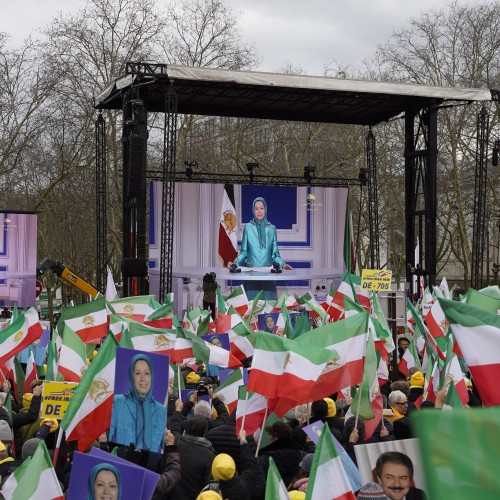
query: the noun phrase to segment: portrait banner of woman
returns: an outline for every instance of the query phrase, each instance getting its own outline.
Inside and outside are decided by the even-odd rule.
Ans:
[[[97,457],[82,453],[76,451],[73,461],[67,498],[73,500],[125,500],[129,498],[142,499],[142,493],[145,475],[145,469],[130,463],[117,463],[112,455],[108,453],[110,460],[106,460],[102,457]]]
[[[166,426],[167,411],[165,406],[165,402],[168,389],[169,367],[169,357],[164,355],[133,350],[119,347],[116,352],[115,386],[110,429],[108,438],[110,442],[127,446],[132,445],[136,448],[156,452],[161,452],[163,448],[164,433]]]
[[[286,269],[291,271],[292,267],[284,262],[280,255],[277,239],[277,233],[276,226],[270,223],[267,217],[267,204],[264,198],[256,197],[252,204],[252,209],[253,217],[244,227],[240,252],[234,262],[236,266],[240,266],[245,262],[247,267],[267,267],[271,266],[277,269]],[[277,293],[275,281],[261,280],[263,281],[248,281],[245,286],[248,298],[253,299],[261,289],[263,292],[260,299],[267,300],[277,300]],[[227,268],[231,268],[234,263],[229,261]]]

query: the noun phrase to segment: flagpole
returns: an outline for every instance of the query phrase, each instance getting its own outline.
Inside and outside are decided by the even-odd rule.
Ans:
[[[59,451],[62,439],[63,431],[59,425],[58,435],[54,452],[53,462],[52,462],[54,467],[56,466],[57,458],[58,460]]]
[[[263,436],[264,431],[265,433],[265,423],[267,419],[268,410],[268,406],[267,404],[265,411],[262,428],[257,445],[256,449],[255,458],[257,458],[261,443]],[[242,424],[242,428],[244,428],[243,426]]]
[[[248,391],[246,391],[246,395],[244,409],[244,415],[243,413],[241,428],[244,429],[246,414],[248,398]]]
[[[354,428],[357,429],[358,427],[359,416],[360,408],[362,393],[361,393],[363,385],[363,379],[359,387],[357,394],[359,394],[358,402],[355,417],[355,424]]]

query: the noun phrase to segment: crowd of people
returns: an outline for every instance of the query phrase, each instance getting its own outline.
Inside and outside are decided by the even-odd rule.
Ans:
[[[183,402],[171,393],[166,429],[163,435],[163,450],[157,453],[140,444],[127,446],[116,445],[116,432],[127,432],[117,419],[109,433],[103,433],[91,446],[117,455],[160,475],[153,497],[173,500],[258,499],[265,497],[267,473],[272,459],[292,499],[305,498],[315,449],[315,445],[303,429],[314,422],[325,423],[352,460],[357,463],[355,448],[361,444],[406,439],[414,436],[411,414],[420,409],[414,405],[423,393],[424,373],[411,368],[408,380],[399,374],[400,379],[382,386],[384,406],[383,417],[374,432],[367,439],[363,420],[353,416],[347,417],[352,400],[341,393],[293,408],[283,418],[264,428],[270,443],[258,449],[258,441],[243,428],[237,432],[236,411],[230,411],[216,393],[217,377],[209,378],[202,364],[196,371],[185,365],[182,372],[186,388],[191,388],[189,399]],[[31,383],[31,392],[24,394],[22,401],[16,401],[11,383],[5,380],[0,395],[0,476],[3,484],[25,460],[32,456],[42,440],[53,453],[58,420],[39,418],[43,379]],[[374,482],[364,485],[357,492],[358,498],[421,499],[426,495],[412,483],[414,465],[404,453],[389,451],[380,456],[375,468]],[[73,447],[64,442],[55,469],[64,492],[68,487],[71,475]],[[116,477],[110,471],[107,480],[96,480],[99,470],[93,472],[96,487],[94,498],[127,498],[126,493],[114,485]],[[442,408],[446,395],[446,388],[437,393],[435,403],[424,402],[418,406]],[[150,368],[140,355],[134,357],[130,367],[131,373],[138,362],[146,371]],[[198,390],[200,378],[205,382],[209,402],[201,398]],[[481,405],[470,383],[470,405]],[[131,383],[132,400],[139,400],[142,396]],[[408,347],[403,336],[399,342],[400,354]],[[6,409],[6,398],[11,399],[12,419]]]

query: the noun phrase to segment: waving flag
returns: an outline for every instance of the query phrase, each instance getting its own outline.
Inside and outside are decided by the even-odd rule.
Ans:
[[[229,409],[230,414],[237,406],[238,400],[238,393],[240,386],[244,385],[243,378],[242,368],[238,368],[233,371],[225,381],[225,382],[218,386],[216,390],[214,391],[215,395],[219,396],[224,403]]]
[[[162,308],[161,304],[159,304],[154,295],[141,296],[127,297],[108,302],[108,305],[113,313],[130,318],[141,323],[145,322],[145,317],[150,317],[156,310]]]
[[[229,262],[233,262],[236,258],[237,254],[237,221],[234,198],[234,188],[232,184],[225,184],[224,189],[221,209],[219,233],[219,240],[218,244],[219,248],[219,258],[223,266],[226,267]]]
[[[319,376],[328,362],[337,358],[337,354],[333,351],[266,333],[259,333],[257,338],[248,385],[248,390],[258,393],[270,398],[281,397],[301,403],[308,400],[309,394]]]
[[[67,325],[72,330],[86,343],[95,343],[96,340],[99,341],[108,334],[108,321],[105,297],[102,296],[90,302],[71,307],[67,307],[63,309],[60,320],[61,326]]]
[[[51,461],[45,442],[41,441],[38,445],[36,450],[27,467],[25,468],[21,478],[16,477],[16,481],[19,479],[18,485],[13,492],[11,500],[36,500],[40,499],[53,500],[63,500],[64,496],[62,490]]]
[[[29,308],[25,313],[20,315],[17,319],[0,333],[0,364],[4,363],[18,353],[23,350],[29,345],[40,338],[43,330],[39,320],[38,312],[33,308]]]
[[[497,381],[500,374],[500,316],[496,314],[463,303],[439,299],[449,323],[454,336],[462,352],[465,361],[470,371],[484,406],[500,405],[500,386]]]
[[[308,398],[303,401],[313,401],[327,396],[344,388],[360,383],[363,377],[364,358],[365,354],[366,334],[368,330],[368,322],[369,314],[365,311],[334,323],[327,324],[303,334],[295,341],[300,345],[329,349],[334,356],[322,371],[314,384]]]
[[[315,451],[309,477],[309,481],[306,493],[306,500],[355,500],[355,496],[352,490],[350,482],[347,476],[342,462],[327,424],[325,423]]]
[[[84,373],[87,369],[86,345],[76,333],[67,325],[65,325],[63,335],[63,341],[60,352],[59,358],[58,373],[62,375],[67,382],[80,382]]]
[[[266,481],[265,500],[289,500],[290,497],[272,457],[269,457],[269,464],[268,473]]]
[[[113,335],[107,335],[98,353],[83,376],[68,406],[61,423],[61,428],[66,431],[66,441],[78,440],[78,451],[85,451],[90,444],[103,432],[108,429],[110,425],[113,400],[117,342]]]
[[[267,398],[259,394],[247,390],[247,386],[241,385],[238,390],[238,397],[236,413],[236,432],[237,436],[243,425],[243,418],[244,420],[244,428],[249,435],[253,435],[257,430],[262,428],[267,408],[269,403]]]

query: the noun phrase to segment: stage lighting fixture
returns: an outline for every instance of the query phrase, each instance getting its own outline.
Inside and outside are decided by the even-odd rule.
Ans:
[[[254,170],[257,168],[259,168],[259,164],[257,163],[247,163],[246,166],[250,176],[250,184],[251,182],[252,184],[255,173],[254,175]]]
[[[196,169],[198,165],[196,161],[192,160],[187,160],[183,162],[186,167],[186,176],[189,178],[191,178],[193,174],[194,169]]]
[[[303,175],[306,180],[311,181],[311,179],[315,176],[313,175],[315,172],[317,167],[308,165],[304,167],[304,173]]]

